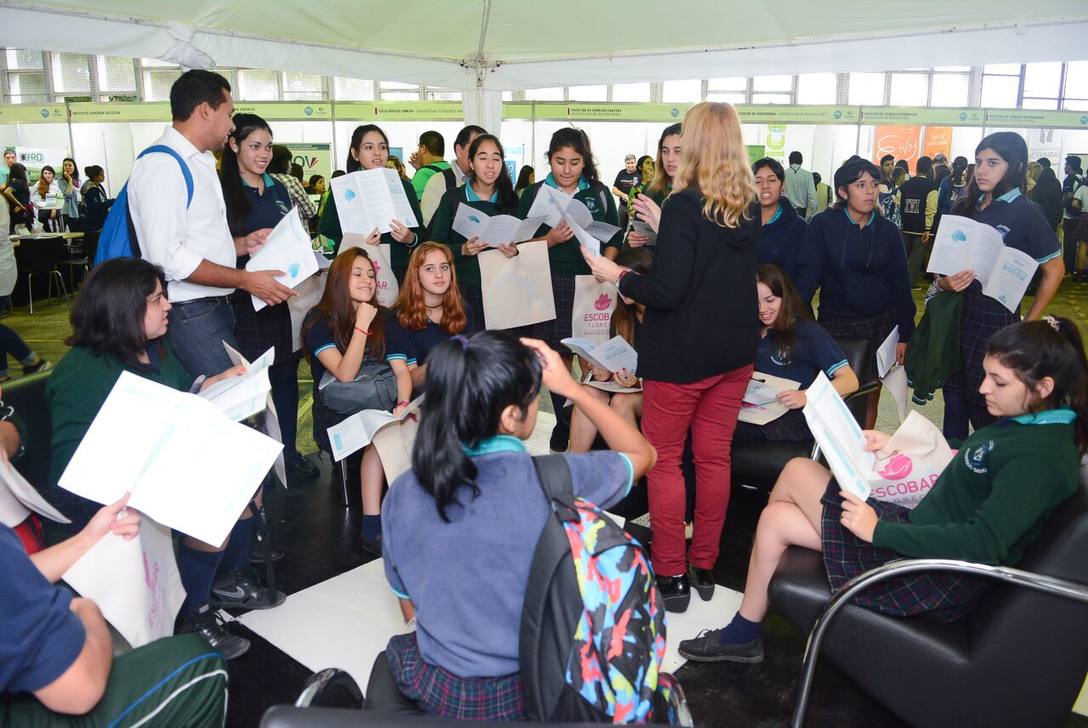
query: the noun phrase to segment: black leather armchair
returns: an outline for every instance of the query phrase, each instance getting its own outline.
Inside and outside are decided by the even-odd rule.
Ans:
[[[44,492],[47,486],[52,454],[51,438],[52,430],[50,412],[43,395],[51,371],[18,378],[2,386],[2,401],[13,408],[23,427],[23,444],[25,451],[15,464],[22,475],[31,483]]]
[[[1088,508],[1088,477],[1082,475],[1081,489],[1052,515],[1043,534],[1028,550],[1017,569],[939,560],[900,560],[856,578],[832,599],[820,554],[795,546],[786,552],[769,587],[772,607],[803,631],[811,631],[802,682],[798,690],[793,725],[801,726],[819,650],[871,695],[913,726],[1061,726],[1066,721],[1088,669]],[[965,618],[953,623],[941,623],[921,617],[895,618],[847,604],[851,595],[879,580],[916,571],[932,569],[970,574],[998,582],[985,593],[979,606]]]
[[[755,488],[769,492],[786,464],[792,459],[798,457],[807,458],[816,456],[814,439],[799,442],[774,442],[738,444],[732,451],[732,483]],[[859,377],[873,368],[866,361],[869,351],[867,342],[859,340],[835,339],[845,354],[850,366]],[[864,425],[869,394],[881,385],[877,380],[862,382],[858,390],[845,398],[845,402],[859,424]]]

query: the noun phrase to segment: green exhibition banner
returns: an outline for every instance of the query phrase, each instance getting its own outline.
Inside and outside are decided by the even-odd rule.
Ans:
[[[1011,128],[1043,128],[1088,129],[1088,112],[1074,111],[1059,111],[1016,109],[985,109],[986,127]]]
[[[314,101],[312,102],[235,102],[235,113],[246,113],[255,114],[268,121],[285,121],[332,120],[332,105],[325,101]]]
[[[743,123],[775,124],[858,124],[860,108],[855,106],[822,106],[818,105],[806,106],[778,105],[737,105],[736,109],[740,118]]]
[[[764,145],[746,145],[746,149],[749,161],[752,164],[766,156],[766,149]]]
[[[455,101],[385,102],[377,101],[375,102],[338,102],[335,106],[335,115],[338,120],[431,121],[462,121],[464,116],[462,103]]]
[[[308,180],[314,174],[322,175],[328,182],[333,168],[331,154],[331,145],[327,143],[306,143],[284,142],[292,154],[292,162],[297,163],[302,167],[304,180]]]
[[[617,103],[564,102],[506,102],[503,106],[503,119],[583,121],[672,122],[682,121],[684,115],[693,104]],[[846,106],[736,105],[736,109],[742,123],[856,124],[859,120],[859,107]]]
[[[14,104],[12,105],[0,105],[0,124],[19,123],[67,123],[68,115],[64,104],[33,105],[29,104]]]
[[[155,102],[139,103],[119,102],[107,103],[86,102],[69,104],[73,123],[104,122],[169,122],[171,118],[169,102]]]
[[[983,126],[985,119],[985,111],[979,108],[936,108],[914,107],[866,107],[861,107],[861,123],[872,125],[935,126],[957,126],[974,127]]]

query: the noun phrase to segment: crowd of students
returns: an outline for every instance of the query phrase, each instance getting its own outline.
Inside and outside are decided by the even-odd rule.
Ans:
[[[853,371],[836,339],[864,340],[868,363],[893,327],[899,326],[901,363],[916,327],[908,242],[882,211],[886,194],[902,211],[905,234],[920,220],[928,231],[946,193],[960,198],[947,210],[1002,229],[1006,243],[1040,262],[1043,277],[1025,319],[986,296],[970,270],[932,280],[932,296],[959,297],[962,368],[945,383],[945,433],[963,442],[961,452],[915,510],[849,496],[816,461],[794,461],[782,472],[756,530],[743,603],[729,626],[681,643],[681,654],[698,661],[760,662],[767,585],[783,549],[794,543],[822,551],[832,586],[903,554],[1015,564],[1053,510],[1077,488],[1078,462],[1088,446],[1088,367],[1076,325],[1043,314],[1064,272],[1059,243],[1039,207],[1023,195],[1029,159],[1023,138],[1003,131],[979,143],[968,183],[885,186],[893,171],[852,156],[832,176],[833,204],[819,205],[816,181],[791,154],[789,171],[772,158],[749,163],[738,116],[730,104],[698,103],[660,136],[655,159],[630,159],[613,189],[601,181],[587,134],[566,126],[551,136],[544,179],[509,179],[501,140],[478,126],[466,126],[454,143],[455,159],[445,163],[443,139],[424,133],[412,162],[418,177],[402,182],[418,226],[394,220],[388,233],[345,234],[333,199],[324,202],[318,229],[335,243],[322,297],[303,321],[299,339],[312,371],[315,403],[335,421],[366,408],[403,413],[415,395],[426,393],[409,471],[389,485],[375,447],[363,450],[361,472],[363,547],[384,557],[386,576],[416,631],[392,639],[380,662],[400,693],[432,714],[512,720],[525,715],[518,673],[518,627],[535,539],[551,513],[523,443],[534,430],[544,387],[560,422],[551,434],[552,449],[565,452],[576,493],[605,507],[621,499],[645,475],[652,529],[652,564],[666,610],[685,611],[692,590],[709,601],[730,493],[732,449],[763,440],[799,441],[811,437],[803,415],[805,391],[822,371],[843,397],[874,378],[873,363]],[[282,271],[246,271],[244,263],[295,204],[289,188],[267,170],[274,156],[271,127],[254,114],[234,114],[228,81],[209,71],[188,71],[170,91],[174,122],[159,141],[176,151],[196,181],[190,204],[178,160],[156,153],[138,159],[130,181],[130,212],[144,258],[110,260],[93,270],[73,306],[71,348],[46,388],[54,429],[51,483],[43,489],[73,521],[73,542],[83,548],[110,530],[132,536],[135,516],[113,520],[124,504],[101,508],[57,488],[56,481],[122,370],[190,392],[239,373],[224,351],[225,342],[250,359],[273,347],[270,375],[287,461],[298,476],[314,467],[295,450],[299,355],[292,351],[289,299],[297,292],[275,281]],[[458,205],[525,218],[545,185],[585,205],[594,220],[619,225],[618,196],[630,221],[594,255],[580,245],[569,224],[541,225],[533,239],[546,242],[556,318],[517,331],[484,331],[479,255],[487,246],[452,229]],[[46,584],[61,572],[21,557],[4,560],[3,590],[16,592],[27,609],[0,618],[4,655],[0,681],[6,693],[34,693],[31,711],[81,712],[98,701],[56,702],[82,655],[75,619],[83,621],[86,645],[95,639],[93,609]],[[285,597],[263,585],[248,564],[262,500],[259,490],[222,545],[181,537],[176,558],[187,595],[177,630],[197,633],[229,659],[249,648],[216,618],[213,607],[274,608]],[[560,342],[571,335],[575,279],[586,274],[616,286],[620,297],[610,328],[638,350],[638,371],[608,371],[578,362],[586,382],[573,378],[574,359]],[[920,578],[869,594],[865,606],[890,614],[959,618],[981,598],[976,585],[951,578]],[[761,427],[737,421],[753,371],[799,381],[801,389],[777,395],[787,414]],[[384,168],[390,160],[387,136],[368,123],[353,131],[346,171]],[[375,245],[389,244],[400,296],[388,307],[379,303]],[[694,533],[685,540],[684,448],[689,436],[695,464]],[[869,430],[868,447],[880,450],[888,436]],[[628,390],[610,394],[588,384],[596,379]],[[188,710],[211,716],[202,692]],[[498,246],[507,259],[520,254],[514,240]],[[269,304],[255,313],[251,295]],[[210,153],[223,151],[220,172]]]

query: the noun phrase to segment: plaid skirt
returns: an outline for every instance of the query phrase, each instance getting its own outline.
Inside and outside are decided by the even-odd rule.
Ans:
[[[275,348],[275,363],[282,363],[290,360],[292,353],[292,334],[290,310],[286,303],[263,307],[259,312],[254,310],[251,296],[248,292],[238,289],[230,297],[236,325],[236,335],[240,353],[251,362],[270,348]]]
[[[980,580],[947,573],[935,572],[917,574],[883,581],[858,594],[853,600],[855,604],[890,616],[911,616],[924,614],[946,623],[960,619],[973,609],[986,585]],[[901,553],[876,547],[859,539],[841,524],[841,488],[833,477],[823,497],[822,534],[823,560],[833,592],[837,592],[852,578],[892,561],[904,558]],[[867,502],[876,512],[880,520],[895,523],[908,523],[910,510],[897,504],[870,498]]]
[[[543,322],[533,325],[532,336],[544,341],[553,349],[565,355],[571,352],[561,343],[561,339],[572,337],[572,325],[573,307],[575,295],[575,276],[552,271],[551,280],[556,318],[550,321]]]
[[[963,295],[963,305],[961,317],[960,344],[962,370],[945,383],[944,388],[965,397],[971,404],[985,406],[985,398],[978,392],[984,376],[983,364],[989,340],[997,331],[1020,320],[1020,314],[1011,312],[995,300],[983,295],[978,284],[973,283]]]
[[[895,315],[891,310],[871,317],[851,317],[820,313],[818,321],[832,337],[843,339],[862,340],[868,342],[868,348],[865,360],[865,371],[855,372],[862,383],[873,380],[876,376],[875,353],[896,325]]]
[[[390,668],[400,691],[405,697],[418,703],[424,712],[455,720],[500,721],[522,720],[525,716],[524,702],[518,674],[489,678],[461,678],[440,667],[431,665],[424,661],[419,650],[416,635],[412,633],[394,636],[387,645],[386,654]]]

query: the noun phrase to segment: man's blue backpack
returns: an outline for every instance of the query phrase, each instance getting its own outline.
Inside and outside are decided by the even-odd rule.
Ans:
[[[121,257],[141,257],[138,239],[132,222],[128,206],[126,182],[108,213],[100,233],[94,264],[97,265],[109,259]],[[151,153],[167,153],[177,161],[185,180],[187,191],[186,210],[191,204],[194,192],[194,182],[190,169],[178,152],[169,146],[159,144],[149,147],[139,154],[137,160]]]

